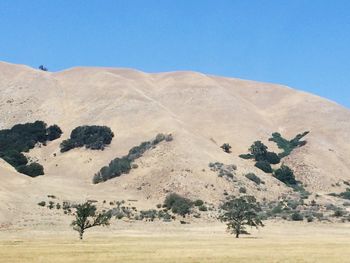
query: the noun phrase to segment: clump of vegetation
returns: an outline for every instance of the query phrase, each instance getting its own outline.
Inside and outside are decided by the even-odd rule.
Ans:
[[[350,200],[350,188],[347,188],[346,191],[339,193],[340,194],[335,193],[331,193],[329,194],[330,196],[339,197],[345,199]]]
[[[291,220],[296,221],[303,221],[304,217],[303,216],[300,212],[297,211],[291,214]]]
[[[37,68],[43,71],[48,71],[48,67],[47,69],[44,65],[41,65]]]
[[[165,207],[169,210],[171,210],[174,214],[178,214],[182,216],[184,216],[191,213],[191,209],[193,206],[193,202],[189,199],[181,196],[175,193],[172,193],[166,196],[164,203],[164,207]]]
[[[250,153],[248,154],[241,154],[240,157],[244,159],[254,159],[256,162],[255,166],[260,169],[266,173],[272,173],[272,169],[271,164],[277,164],[281,161],[279,157],[276,153],[268,151],[268,147],[261,142],[262,141],[255,141],[250,147],[249,149]]]
[[[154,221],[158,216],[158,211],[154,209],[150,209],[148,210],[141,210],[140,212],[139,219],[141,220],[145,219],[149,221]]]
[[[228,180],[233,180],[234,178],[234,171],[238,168],[233,164],[229,165],[225,165],[225,164],[218,162],[214,162],[216,163],[209,163],[209,167],[211,171],[217,172],[219,177],[223,177],[227,179]]]
[[[251,196],[244,196],[239,198],[231,197],[225,202],[221,206],[223,213],[219,216],[222,221],[227,223],[227,227],[238,239],[240,234],[249,234],[246,230],[246,226],[249,226],[258,228],[259,226],[263,227],[264,226],[260,218],[259,213],[261,210],[260,204],[256,202],[255,197]]]
[[[245,194],[247,191],[248,190],[244,187],[240,187],[239,189],[239,193],[241,193]]]
[[[76,128],[72,131],[69,139],[63,141],[60,146],[62,152],[66,152],[72,149],[85,146],[87,149],[98,150],[104,150],[105,146],[110,144],[114,135],[110,128],[106,126],[99,126],[94,125],[90,126],[80,126]]]
[[[42,201],[37,204],[40,206],[45,207],[46,206],[46,202],[44,201]]]
[[[107,212],[103,212],[97,213],[97,209],[96,206],[88,202],[84,202],[86,203],[76,205],[75,208],[76,210],[74,214],[75,218],[72,223],[73,229],[77,231],[79,234],[80,239],[83,239],[83,235],[86,230],[93,227],[98,226],[105,226],[109,225],[110,217],[111,219],[111,214]]]
[[[256,184],[258,185],[262,184],[266,183],[265,182],[261,180],[258,176],[253,173],[249,173],[245,175],[246,178],[252,181]]]
[[[60,128],[56,124],[48,127],[46,123],[42,121],[36,121],[33,123],[18,124],[9,129],[0,130],[0,158],[2,158],[11,165],[19,172],[33,177],[44,174],[43,168],[40,164],[36,163],[32,163],[28,165],[28,161],[26,157],[22,152],[27,152],[31,149],[34,148],[37,143],[41,143],[44,145],[49,141],[55,140],[61,136],[62,132]]]
[[[60,138],[60,137],[62,133],[62,129],[61,131],[60,127],[55,124],[53,125],[48,127],[47,130],[47,139],[50,141],[52,141],[56,139]]]
[[[280,133],[277,132],[273,133],[271,138],[269,138],[269,141],[272,141],[276,143],[278,147],[279,148],[283,150],[283,152],[279,154],[279,157],[282,158],[287,156],[296,148],[304,146],[307,142],[306,141],[302,141],[300,140],[308,134],[309,134],[309,131],[305,131],[304,133],[296,135],[293,139],[289,140],[286,139],[282,137]]]
[[[113,178],[118,177],[123,174],[127,174],[133,167],[132,163],[137,159],[141,157],[147,150],[151,149],[161,142],[165,140],[165,141],[169,141],[173,140],[171,135],[158,134],[154,140],[143,142],[138,146],[136,146],[130,149],[127,155],[120,158],[118,157],[111,161],[108,166],[105,166],[100,169],[100,171],[95,174],[92,181],[95,184],[106,181]],[[171,140],[169,139],[171,136]]]
[[[208,211],[208,210],[207,206],[203,205],[202,205],[198,207],[198,210],[204,212]]]
[[[202,200],[198,199],[194,201],[194,205],[198,207],[202,206],[204,203]]]
[[[231,150],[229,149],[233,148],[227,143],[225,143],[220,147],[224,150],[223,151],[227,153],[231,153]]]
[[[44,175],[44,171],[43,166],[38,163],[35,162],[28,165],[21,165],[17,167],[16,168],[18,172],[24,174],[28,175],[32,177],[35,177],[40,175]]]
[[[345,192],[340,193],[339,195],[341,198],[350,200],[350,188],[347,188]]]
[[[295,178],[293,170],[291,169],[287,166],[283,164],[282,165],[279,169],[278,169],[275,171],[273,176],[277,179],[289,186],[293,186],[297,184],[297,182]]]
[[[271,166],[270,163],[269,163],[266,161],[257,161],[255,165],[255,167],[256,167],[265,172],[266,173],[272,173],[273,171]]]
[[[300,147],[306,144],[306,141],[301,141],[302,138],[306,136],[309,132],[305,132],[296,136],[291,140],[287,140],[283,138],[278,132],[272,134],[272,138],[269,139],[269,141],[273,141],[277,144],[280,149],[283,149],[283,152],[278,154],[268,151],[268,147],[260,141],[256,141],[250,146],[248,154],[242,154],[238,156],[244,159],[254,159],[256,162],[255,166],[260,169],[267,173],[272,173],[272,169],[271,165],[279,164],[282,158],[288,156],[295,148]]]

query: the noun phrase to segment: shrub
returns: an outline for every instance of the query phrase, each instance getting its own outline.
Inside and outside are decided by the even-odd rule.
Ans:
[[[341,198],[350,200],[350,188],[347,188],[345,192],[340,193],[339,195]]]
[[[130,149],[127,155],[120,158],[116,158],[110,162],[108,166],[102,167],[99,172],[96,173],[93,177],[92,182],[95,184],[106,181],[113,178],[118,177],[123,174],[127,174],[133,168],[139,167],[131,162],[135,161],[138,157],[139,158],[148,150],[152,148],[156,145],[162,141],[166,140],[167,136],[162,134],[158,134],[154,140],[143,142],[138,146],[136,146]]]
[[[49,201],[48,209],[49,207],[49,209],[53,209],[54,207],[54,202],[53,201]]]
[[[255,141],[251,146],[249,149],[250,153],[254,156],[255,160],[258,161],[265,160],[265,156],[267,153],[267,149],[269,148],[260,141]]]
[[[93,179],[93,183],[95,184],[106,181],[112,178],[119,177],[120,175],[128,173],[131,169],[131,162],[127,157],[123,157],[121,158],[116,158],[110,162],[108,166],[106,166],[102,167],[100,171],[94,175]]]
[[[343,210],[339,209],[338,209],[336,211],[335,209],[333,216],[336,217],[341,217],[345,215],[345,212]]]
[[[204,203],[202,200],[198,199],[195,201],[194,200],[194,205],[198,207],[203,205]]]
[[[239,193],[246,193],[247,191],[245,187],[240,187],[239,189]]]
[[[52,125],[48,127],[47,132],[47,139],[51,141],[52,141],[56,139],[60,138],[60,137],[62,133],[62,131],[59,126],[56,125]]]
[[[264,181],[263,181],[257,176],[253,173],[249,173],[245,175],[246,178],[252,181],[258,185],[263,184],[264,184]]]
[[[158,217],[158,213],[157,210],[153,209],[148,209],[150,210],[141,210],[140,213],[140,217],[141,221],[143,219],[147,219],[151,221],[152,221],[156,218]]]
[[[204,212],[208,210],[208,208],[204,205],[202,205],[198,207],[199,211],[203,211]]]
[[[239,155],[240,158],[245,159],[253,159],[254,157],[254,155],[250,154],[243,154]]]
[[[257,167],[258,168],[266,173],[272,173],[272,168],[270,164],[271,163],[269,163],[266,161],[257,161],[255,165],[255,167]]]
[[[289,186],[298,184],[297,183],[297,181],[295,179],[295,177],[293,171],[287,166],[283,164],[282,165],[279,169],[275,170],[274,177]]]
[[[308,215],[306,218],[308,223],[313,222],[314,219],[312,215]]]
[[[22,165],[26,165],[28,162],[27,158],[21,153],[15,150],[9,150],[2,158],[7,162],[14,167],[17,167]]]
[[[232,164],[230,165],[226,165],[222,163],[218,162],[214,162],[216,163],[209,163],[210,170],[215,171],[213,172],[218,172],[218,176],[220,177],[224,177],[228,180],[232,180],[234,177],[234,172],[237,168],[236,165]]]
[[[37,204],[40,206],[45,207],[46,206],[46,202],[44,201],[42,201]]]
[[[71,150],[71,149],[85,146],[85,148],[95,150],[104,150],[105,146],[110,144],[114,135],[110,128],[105,126],[98,126],[94,125],[92,126],[80,126],[76,128],[72,131],[69,139],[62,142],[60,146],[61,152],[65,152]]]
[[[34,175],[38,175],[38,172],[34,173],[34,174],[30,171],[34,168],[38,168],[33,166],[27,167],[26,165],[28,162],[26,157],[21,152],[27,152],[31,149],[35,147],[36,143],[41,142],[39,143],[45,144],[51,138],[52,127],[56,127],[54,129],[60,128],[56,125],[51,126],[48,128],[46,128],[46,123],[42,121],[35,121],[34,123],[16,124],[10,129],[0,130],[0,158],[2,158],[11,165],[19,172],[24,171],[26,175],[29,173]]]
[[[272,152],[267,152],[264,158],[265,158],[265,160],[271,164],[276,164],[280,163],[280,158],[276,153]]]
[[[297,211],[295,212],[291,215],[291,220],[296,221],[303,221],[303,215],[301,214]]]
[[[273,133],[271,138],[269,138],[269,141],[272,141],[276,143],[278,147],[279,148],[283,150],[283,152],[279,154],[279,157],[282,158],[288,156],[295,148],[303,146],[306,144],[306,141],[301,141],[302,138],[306,136],[309,132],[309,131],[304,132],[304,133],[296,135],[292,140],[288,140],[283,138],[280,133],[274,132],[276,133]]]
[[[271,211],[272,214],[279,214],[283,212],[281,204],[278,204],[278,205],[274,207]]]
[[[222,148],[224,152],[228,153],[232,152],[229,150],[232,148],[228,143],[224,143],[221,147]]]
[[[175,193],[172,193],[167,196],[164,202],[165,207],[169,210],[170,210],[174,213],[183,216],[190,213],[193,205],[193,202],[190,200]]]
[[[48,71],[48,69],[43,65],[41,65],[37,68],[43,71]]]
[[[38,163],[35,163],[35,162],[28,165],[23,165],[16,167],[17,171],[20,173],[25,174],[29,176],[34,177],[41,175],[44,175],[44,171],[43,166]]]

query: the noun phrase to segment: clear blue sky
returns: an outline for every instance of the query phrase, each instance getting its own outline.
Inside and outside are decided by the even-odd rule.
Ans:
[[[79,65],[88,66],[106,66],[134,68],[148,72],[156,72],[182,70],[191,70],[205,73],[284,84],[299,89],[307,91],[326,97],[350,108],[350,0],[230,0],[226,1],[184,0],[126,0],[122,1],[112,0],[31,0],[0,0],[0,60],[15,63],[26,64],[35,67],[44,63],[52,72]]]

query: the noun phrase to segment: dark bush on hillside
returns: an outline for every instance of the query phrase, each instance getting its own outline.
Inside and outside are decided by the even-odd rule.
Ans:
[[[60,138],[60,137],[62,133],[62,131],[59,126],[55,125],[52,125],[47,128],[47,139],[50,141],[52,141],[56,139]]]
[[[199,211],[206,212],[204,211],[208,211],[208,208],[204,205],[202,205],[198,207]]]
[[[0,130],[0,158],[2,158],[14,167],[20,172],[25,170],[25,174],[30,174],[33,176],[40,175],[41,173],[38,168],[37,164],[33,166],[25,166],[28,162],[26,157],[21,152],[27,152],[31,149],[35,147],[36,143],[41,143],[45,145],[48,140],[52,140],[60,136],[59,132],[60,128],[56,125],[50,126],[48,129],[45,122],[41,121],[35,121],[34,123],[30,123],[20,124],[15,125],[10,129]],[[35,170],[37,172],[32,172]]]
[[[297,211],[295,212],[291,215],[291,220],[296,221],[303,221],[303,215],[301,214]]]
[[[49,131],[46,128],[46,123],[42,121],[37,121],[33,123],[18,124],[14,126],[10,129],[0,130],[0,148],[2,153],[5,153],[10,150],[15,150],[18,152],[27,152],[34,147],[37,142],[44,143],[48,140],[48,135]]]
[[[172,193],[167,196],[164,202],[164,206],[169,210],[171,210],[174,214],[178,214],[182,216],[186,216],[185,215],[190,213],[193,205],[193,203],[191,200],[181,196],[175,193]]]
[[[244,187],[240,187],[239,189],[239,193],[244,193],[244,195],[247,191],[248,190]]]
[[[272,152],[267,152],[264,158],[265,158],[265,160],[271,164],[276,164],[280,163],[280,158],[276,153]]]
[[[345,192],[340,193],[339,195],[341,198],[350,200],[350,188],[347,188]]]
[[[271,166],[269,162],[265,161],[257,161],[255,165],[255,167],[256,167],[265,172],[266,173],[272,173],[272,171],[273,171]]]
[[[261,161],[265,160],[265,155],[266,157],[268,147],[265,145],[260,141],[255,141],[251,146],[249,149],[250,152],[254,157],[256,161]]]
[[[5,156],[0,156],[1,157],[7,162],[14,167],[17,167],[22,165],[26,165],[28,162],[27,158],[21,153],[15,150],[10,150],[3,155]]]
[[[40,206],[45,207],[46,203],[45,201],[41,201],[37,204]]]
[[[304,132],[304,133],[296,135],[292,140],[288,140],[283,138],[280,133],[277,132],[273,133],[271,138],[269,138],[269,141],[272,141],[276,143],[278,147],[279,148],[283,150],[283,152],[279,154],[279,157],[282,158],[288,156],[295,148],[303,146],[308,142],[304,141],[301,141],[302,138],[306,136],[309,132],[309,131]]]
[[[249,173],[244,176],[258,185],[266,183],[263,181],[257,176],[253,173]]]
[[[198,206],[202,206],[204,203],[202,200],[198,199],[195,201],[194,200],[194,205],[200,207]]]
[[[270,164],[277,164],[280,162],[280,158],[276,153],[267,151],[268,147],[265,145],[260,141],[255,141],[251,146],[249,149],[250,153],[246,154],[242,154],[238,156],[241,158],[246,159],[253,159],[257,162],[262,161],[268,162]]]
[[[130,149],[128,155],[124,156],[120,158],[116,158],[110,162],[108,166],[105,166],[100,169],[100,171],[95,174],[92,181],[95,184],[106,181],[106,180],[117,177],[123,174],[127,174],[133,168],[132,164],[135,160],[139,158],[148,150],[154,147],[159,143],[163,141],[172,141],[167,139],[170,135],[158,134],[154,140],[143,142],[138,146],[136,146]]]
[[[248,159],[246,160],[250,159],[254,159],[254,155],[250,154],[240,154],[239,157],[243,159]]]
[[[112,178],[119,177],[120,175],[128,173],[131,169],[131,162],[127,157],[123,157],[121,158],[116,158],[110,162],[108,166],[106,166],[102,167],[100,171],[94,175],[93,179],[93,183],[95,184],[106,181]]]
[[[43,166],[38,163],[32,163],[28,165],[23,165],[16,167],[17,171],[23,174],[25,174],[29,176],[34,177],[41,175],[44,175],[44,171]]]
[[[231,153],[231,150],[229,149],[233,148],[227,143],[225,143],[220,147],[224,150],[223,151],[227,153]]]
[[[63,141],[60,146],[61,152],[65,152],[71,150],[71,149],[85,146],[85,148],[95,150],[104,150],[105,146],[110,144],[114,135],[110,128],[105,126],[98,126],[94,125],[92,126],[80,126],[76,128],[71,132],[70,139]]]
[[[48,70],[44,65],[40,65],[38,68],[43,71],[48,71]]]
[[[287,166],[283,164],[282,164],[281,168],[277,169],[274,174],[274,177],[284,183],[289,186],[292,186],[297,184],[297,182],[294,175],[293,171]]]

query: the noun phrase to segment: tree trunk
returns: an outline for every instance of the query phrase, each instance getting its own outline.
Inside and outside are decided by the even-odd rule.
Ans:
[[[83,238],[83,236],[84,230],[80,230],[79,233],[80,240],[84,239]]]
[[[236,238],[239,238],[239,232],[236,233]]]

